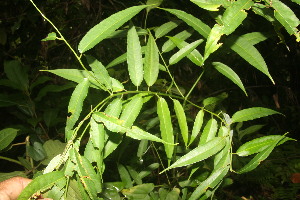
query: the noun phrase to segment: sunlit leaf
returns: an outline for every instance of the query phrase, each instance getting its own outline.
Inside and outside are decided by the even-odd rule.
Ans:
[[[203,145],[214,138],[216,135],[218,129],[218,125],[216,120],[213,118],[209,120],[204,128],[204,129],[200,137],[199,146],[202,146]]]
[[[46,189],[50,188],[56,183],[59,181],[63,181],[66,180],[63,172],[61,171],[54,171],[56,172],[52,172],[39,176],[32,181],[27,186],[22,192],[19,196],[18,199],[19,200],[29,199],[32,195],[38,191],[43,191]]]
[[[180,10],[174,9],[162,9],[169,12],[175,15],[179,18],[185,22],[190,26],[192,27],[200,34],[205,38],[207,38],[209,34],[210,30],[210,27],[204,23],[199,19],[193,16],[192,15]]]
[[[226,0],[191,0],[191,2],[195,3],[195,4],[204,9],[211,11],[218,11],[220,6],[227,3]]]
[[[285,142],[289,140],[293,140],[291,138],[279,135],[268,135],[270,136],[265,136],[254,139],[240,146],[236,152],[237,155],[242,156],[246,156],[257,153],[263,151],[271,145],[276,141],[279,141],[277,140],[281,139],[279,143],[277,145],[283,144]]]
[[[40,41],[47,41],[56,40],[57,37],[55,32],[52,32],[48,34],[46,38],[45,38]]]
[[[243,39],[247,40],[249,44],[254,45],[266,40],[270,35],[266,33],[258,32],[250,32],[252,33],[248,33],[241,36]]]
[[[158,76],[159,70],[159,55],[155,40],[151,34],[150,33],[146,48],[145,52],[144,69],[144,78],[146,82],[149,87],[153,85],[156,81]]]
[[[216,69],[222,74],[225,76],[238,86],[246,95],[247,97],[247,94],[242,82],[241,81],[239,77],[231,68],[224,64],[220,62],[214,62],[212,63],[215,68]]]
[[[232,123],[238,122],[247,121],[259,118],[264,117],[275,114],[282,114],[278,112],[267,108],[259,107],[254,107],[252,108],[244,109],[236,112],[232,117]]]
[[[199,135],[200,131],[201,128],[203,123],[204,111],[202,110],[200,110],[197,115],[195,119],[193,127],[191,136],[190,140],[189,145],[193,142],[198,135]]]
[[[90,84],[87,78],[84,78],[82,82],[77,85],[72,94],[71,97],[68,108],[68,112],[69,116],[67,119],[65,130],[66,132],[66,140],[68,140],[72,137],[71,136],[69,131],[72,129],[79,118],[83,106],[83,102],[87,95],[89,86]]]
[[[126,104],[124,108],[120,117],[121,118],[119,119],[124,121],[124,126],[131,127],[140,112],[143,105],[143,99],[141,95],[137,94],[131,100],[131,101]]]
[[[128,30],[127,43],[127,59],[129,75],[132,82],[135,86],[139,86],[141,83],[143,79],[143,64],[141,47],[139,39],[139,37],[136,31],[135,26],[133,26]]]
[[[171,120],[170,112],[166,100],[161,97],[160,96],[157,102],[157,112],[160,122],[160,126],[161,136],[163,140],[169,143],[173,144],[174,142],[173,128]],[[169,165],[170,163],[170,161],[172,157],[174,149],[174,146],[172,145],[165,144],[165,150],[168,160]]]
[[[162,173],[167,170],[174,168],[185,166],[204,160],[214,155],[222,149],[226,143],[225,137],[217,137],[209,141],[203,145],[197,147],[192,150],[180,158],[174,163],[169,167],[162,172],[160,173]]]
[[[117,118],[113,116],[110,116],[102,112],[94,112],[92,116],[95,120],[95,121],[99,122],[103,122],[106,128],[111,131],[114,132],[119,133],[117,132],[124,133],[125,133],[127,129],[124,125],[124,121]]]
[[[135,126],[131,126],[133,127],[131,129],[127,129],[126,134],[129,138],[130,137],[134,139],[141,140],[148,140],[152,141],[159,142],[163,143],[167,145],[173,145],[175,144],[169,143],[157,137],[156,136],[149,133]]]
[[[117,29],[133,17],[143,9],[147,7],[148,6],[142,5],[141,6],[137,6],[131,7],[116,13],[107,18],[103,20],[98,24],[91,28],[82,39],[79,44],[78,49],[80,53],[83,53],[88,50],[92,48],[101,41],[109,36]]]
[[[181,49],[170,58],[169,63],[171,65],[176,64],[178,62],[193,51],[197,46],[203,42],[203,40],[199,40],[195,41]]]
[[[177,27],[181,22],[182,21],[171,21],[167,22],[162,25],[156,29],[155,30],[155,36],[156,38],[160,38],[164,36]]]
[[[179,126],[181,131],[181,135],[186,147],[188,144],[188,127],[186,117],[184,110],[182,106],[178,100],[173,99],[175,112],[177,117]]]
[[[247,10],[255,3],[251,0],[240,0],[238,1],[232,2],[231,6],[226,9],[222,17],[222,21],[224,26],[224,31],[223,29],[224,34],[228,35],[235,31],[235,30],[243,21],[247,16],[247,12],[246,14],[245,9]]]
[[[157,7],[161,5],[160,4],[164,1],[162,0],[147,0],[146,5],[150,5],[146,8],[147,12],[148,12],[152,9]]]
[[[99,84],[104,85],[105,90],[111,90],[112,88],[111,78],[108,73],[108,72],[104,66],[103,66],[101,62],[94,58],[94,57],[86,55],[86,58],[88,63],[92,70],[96,80]]]
[[[179,39],[183,41],[190,37],[191,36],[193,31],[189,30],[185,30],[181,32],[180,32],[171,38],[174,38]],[[162,52],[168,52],[174,49],[176,46],[171,39],[169,39],[163,44],[162,48]]]
[[[223,43],[218,43],[218,42],[223,34],[224,27],[217,24],[211,29],[211,30],[207,39],[207,41],[205,47],[204,60],[206,60],[209,56],[211,54],[217,50],[222,44]]]

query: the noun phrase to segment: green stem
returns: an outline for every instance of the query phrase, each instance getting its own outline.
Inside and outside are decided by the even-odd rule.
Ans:
[[[204,73],[205,70],[203,69],[202,73],[200,75],[194,83],[193,85],[184,99],[184,101],[183,105],[185,105],[188,98],[191,93],[198,83],[202,77]]]
[[[12,162],[13,162],[22,166],[24,165],[20,162],[20,161],[6,157],[2,156],[0,156],[0,159],[5,160]]]

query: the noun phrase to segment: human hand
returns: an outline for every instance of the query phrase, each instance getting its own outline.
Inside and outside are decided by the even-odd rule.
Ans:
[[[1,182],[0,183],[0,200],[16,200],[22,191],[31,181],[31,179],[29,179],[21,177],[14,177]]]

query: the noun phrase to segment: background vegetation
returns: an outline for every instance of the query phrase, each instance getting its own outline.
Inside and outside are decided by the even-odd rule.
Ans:
[[[77,84],[43,70],[68,69],[83,69],[66,44],[60,40],[40,41],[56,30],[43,18],[29,1],[10,0],[0,2],[0,61],[1,65],[0,78],[0,120],[0,130],[8,132],[6,139],[0,134],[1,149],[0,181],[15,175],[33,177],[39,176],[55,155],[62,152],[65,147],[65,129],[69,102],[73,91]],[[264,74],[254,68],[236,53],[222,47],[217,54],[212,54],[207,61],[223,61],[238,74],[249,96],[244,95],[243,91],[216,70],[208,69],[189,96],[189,101],[201,106],[206,98],[215,97],[214,102],[207,109],[217,113],[221,111],[231,116],[239,110],[252,107],[266,107],[284,114],[247,122],[232,127],[235,135],[245,134],[244,139],[236,138],[234,150],[247,141],[266,135],[282,135],[289,131],[288,137],[299,140],[300,118],[299,94],[300,90],[299,74],[300,48],[295,36],[289,34],[275,22],[271,23],[251,10],[241,26],[234,31],[237,36],[252,32],[262,32],[267,39],[255,45],[264,58],[275,84]],[[289,141],[275,149],[267,159],[254,171],[240,175],[230,172],[213,198],[220,199],[299,199],[299,180],[291,182],[292,175],[300,172],[300,147],[298,142]],[[36,2],[38,8],[52,21],[72,47],[76,49],[83,37],[92,27],[113,14],[130,7],[140,5],[147,2],[113,0],[101,1],[79,0],[49,0]],[[148,171],[136,163],[140,162],[144,165],[161,162],[159,157],[150,144],[144,151],[146,156],[137,157],[137,149],[143,143],[127,140],[106,160],[106,170],[102,177],[106,188],[112,188],[107,182],[126,182],[117,172],[124,170],[133,170]],[[173,176],[170,184],[167,176],[159,173],[164,170],[161,166],[153,168],[143,183],[154,183],[160,196],[176,195],[183,199],[183,188],[191,188],[187,193],[193,190],[197,184],[206,179],[210,171],[210,162],[195,166],[202,168],[194,176],[193,183],[187,183],[190,169],[186,168],[169,176]],[[127,51],[126,36],[104,40],[88,52],[107,66],[110,62]],[[169,68],[172,75],[182,91],[188,92],[201,72],[201,68],[195,67],[194,63],[185,58],[176,65]],[[186,0],[164,0],[160,7],[182,10],[200,19],[212,28],[219,14],[224,12],[223,8],[218,12],[209,12]],[[130,21],[135,27],[150,28],[153,34],[153,28],[179,18],[163,10],[156,9],[148,13],[144,10]],[[110,76],[122,81],[127,91],[136,90],[129,76],[126,62],[108,69]],[[135,125],[148,129],[156,111],[151,110],[156,103],[152,98],[144,106]],[[91,90],[83,106],[81,116],[86,116],[95,105],[107,95],[104,91],[98,92]],[[167,73],[160,73],[159,78],[150,91],[165,93],[172,81]],[[189,125],[193,123],[199,109],[189,104],[184,108]],[[135,179],[131,185],[119,186],[124,188],[122,192],[104,192],[104,198],[112,196],[116,199],[120,196],[126,196],[125,189],[137,184]],[[296,16],[300,16],[299,2],[282,1],[292,9]],[[169,33],[170,37],[183,30],[193,30],[181,21],[177,31]],[[83,153],[90,137],[84,136],[81,141],[80,150]],[[190,43],[199,39],[199,35],[193,33],[186,41]],[[172,123],[176,124],[175,112],[170,106],[170,99],[166,98],[172,113]],[[175,87],[171,87],[168,95],[179,95]],[[257,124],[261,125],[246,133],[245,129]],[[146,45],[147,37],[142,35],[141,44]],[[157,46],[161,47],[167,39],[157,41]],[[157,149],[166,161],[162,147]],[[70,190],[77,199],[82,195]],[[173,50],[166,56],[171,57],[178,50]],[[158,123],[153,121],[155,130],[159,131]],[[125,100],[129,101],[132,96],[128,95]],[[128,22],[123,30],[128,30]],[[139,88],[148,88],[145,84]],[[129,144],[132,148],[124,148]],[[138,199],[129,195],[128,198]],[[243,166],[237,162],[236,166]]]

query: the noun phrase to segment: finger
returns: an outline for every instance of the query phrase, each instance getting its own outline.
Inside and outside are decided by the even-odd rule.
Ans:
[[[31,181],[31,180],[26,178],[20,177],[15,177],[8,179],[0,183],[0,191],[5,194],[8,198],[13,200],[18,198],[19,195],[22,191]]]

